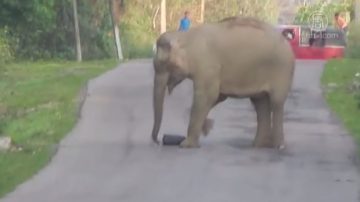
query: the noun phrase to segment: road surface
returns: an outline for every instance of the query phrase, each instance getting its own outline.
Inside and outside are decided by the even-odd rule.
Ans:
[[[215,127],[208,137],[201,138],[201,149],[180,149],[176,147],[161,147],[150,143],[150,134],[152,127],[152,86],[153,72],[150,60],[137,60],[123,65],[91,81],[89,86],[87,99],[83,107],[81,119],[72,132],[62,141],[58,151],[50,164],[30,180],[23,184],[1,201],[6,202],[176,202],[350,202],[359,201],[359,180],[356,162],[355,146],[351,138],[327,108],[322,97],[319,80],[323,67],[323,61],[298,61],[293,89],[286,105],[286,117],[285,130],[287,149],[280,152],[270,149],[255,149],[251,147],[255,132],[255,114],[248,99],[238,100],[230,99],[219,105],[209,115],[215,119]],[[161,133],[185,134],[188,119],[188,111],[192,98],[191,83],[187,81],[180,85],[166,101],[164,118]]]

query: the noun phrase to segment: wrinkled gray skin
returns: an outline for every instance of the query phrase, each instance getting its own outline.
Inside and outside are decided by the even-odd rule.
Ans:
[[[206,135],[211,124],[207,117],[209,112],[214,106],[223,101],[228,97],[237,98],[250,98],[257,113],[257,130],[254,142],[254,147],[272,147],[280,149],[284,147],[283,121],[284,105],[293,80],[293,76],[295,60],[292,50],[289,44],[280,33],[270,25],[252,18],[232,17],[216,23],[201,25],[191,29],[187,32],[166,32],[158,38],[156,46],[157,51],[153,59],[155,72],[153,97],[154,111],[154,123],[152,133],[152,140],[158,143],[157,138],[162,120],[164,99],[166,90],[171,94],[172,90],[181,82],[187,78],[192,80],[194,93],[186,139],[179,146],[189,148],[199,147],[199,137],[203,131]]]

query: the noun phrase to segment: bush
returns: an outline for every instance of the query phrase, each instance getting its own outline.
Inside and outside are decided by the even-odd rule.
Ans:
[[[154,14],[155,6],[151,7],[151,4],[139,3],[135,1],[127,3],[126,12],[122,17],[120,25],[121,33],[121,41],[123,49],[124,57],[129,59],[151,57],[152,55],[152,46],[155,41],[158,34],[152,26],[152,19]]]
[[[7,29],[0,29],[0,65],[5,63],[13,59],[13,53],[9,42],[9,38]]]
[[[349,25],[349,33],[347,37],[347,43],[346,56],[350,58],[360,58],[360,23],[356,23],[354,22]]]
[[[121,18],[120,28],[121,30],[121,40],[125,58],[134,58],[151,57],[153,46],[157,38],[160,34],[160,11],[158,10],[160,7],[160,0],[149,0],[145,1],[141,0],[133,0],[131,1],[126,1],[125,12]],[[212,22],[220,20],[223,18],[240,14],[247,16],[254,16],[270,22],[276,22],[278,15],[278,9],[274,0],[245,0],[241,1],[235,0],[206,0],[204,22]],[[192,21],[192,27],[199,25],[200,23],[200,0],[167,0],[167,30],[169,31],[178,29],[179,21],[185,10],[189,10]]]
[[[17,59],[35,60],[40,59],[73,59],[76,57],[75,50],[75,45],[73,14],[72,0],[28,0],[24,1],[4,0],[0,0],[0,28],[5,27],[9,27],[9,35],[18,40],[11,40],[11,46]],[[113,38],[111,34],[111,24],[108,4],[103,1],[97,0],[98,1],[78,0],[78,4],[79,26],[80,30],[83,59],[98,59],[109,58],[114,52]]]
[[[311,16],[315,13],[322,13],[327,18],[329,26],[333,25],[334,20],[334,14],[337,12],[343,12],[347,13],[352,11],[352,4],[351,0],[344,0],[343,2],[339,3],[331,3],[325,4],[321,2],[316,3],[302,6],[299,7],[294,20],[294,23],[300,25],[308,25],[308,21]]]
[[[11,40],[11,46],[17,59],[35,60],[40,59],[75,59],[75,47],[73,13],[72,0],[0,0],[0,27],[9,27],[9,33],[15,40]],[[125,58],[147,57],[152,56],[152,47],[160,32],[160,15],[159,11],[160,5],[160,0],[125,0],[125,8],[120,17],[121,40]],[[115,57],[115,51],[111,20],[108,2],[103,0],[78,0],[79,25],[83,60]],[[249,16],[255,16],[274,23],[277,19],[278,11],[275,1],[269,0],[207,0],[205,7],[205,22],[217,21],[225,17],[239,14]],[[193,26],[200,24],[200,0],[167,0],[167,30],[176,30],[179,25],[179,21],[185,10],[190,10]]]

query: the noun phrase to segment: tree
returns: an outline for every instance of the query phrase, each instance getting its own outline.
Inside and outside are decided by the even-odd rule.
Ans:
[[[123,54],[121,44],[119,28],[120,17],[120,13],[121,7],[122,9],[124,5],[124,1],[122,0],[109,0],[109,5],[112,23],[113,28],[113,32],[115,40],[115,45],[117,53],[117,56],[119,60],[123,60]]]
[[[161,31],[159,32],[163,33],[166,32],[166,0],[161,0]]]
[[[81,44],[80,38],[79,23],[78,19],[77,4],[77,0],[73,0],[73,6],[74,20],[75,32],[76,48],[77,61],[80,62],[82,61],[82,57]]]
[[[205,0],[201,0],[201,4],[200,19],[200,23],[203,23],[204,22],[204,18],[205,6]]]
[[[278,19],[279,13],[278,0],[206,0],[206,11],[204,14],[204,20],[207,22],[213,22],[231,16],[239,15],[255,17],[272,23],[276,23]],[[287,1],[283,0],[281,1]]]
[[[351,12],[352,6],[352,5],[351,1],[347,0],[344,1],[340,3],[329,3],[325,4],[321,2],[310,4],[304,6],[300,6],[296,14],[294,21],[295,24],[299,24],[306,25],[309,23],[308,21],[311,16],[315,13],[320,11],[323,15],[325,15],[328,20],[328,24],[330,27],[333,23],[332,19],[335,12],[342,12],[346,13]]]
[[[354,3],[355,4],[354,6],[355,8],[354,7],[355,13],[355,21],[358,23],[360,23],[360,0],[355,0]]]

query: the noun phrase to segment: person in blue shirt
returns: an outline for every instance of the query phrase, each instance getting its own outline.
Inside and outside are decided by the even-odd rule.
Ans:
[[[180,21],[180,25],[178,30],[181,31],[188,31],[190,29],[191,23],[190,19],[189,18],[189,12],[187,11],[185,11],[184,16]]]

